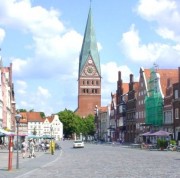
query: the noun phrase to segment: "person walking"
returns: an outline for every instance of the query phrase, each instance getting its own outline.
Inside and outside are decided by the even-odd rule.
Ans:
[[[21,145],[21,151],[23,159],[25,158],[27,149],[27,144],[24,139]]]
[[[33,139],[30,139],[29,149],[30,153],[29,158],[34,158],[35,156],[34,149],[35,145]]]

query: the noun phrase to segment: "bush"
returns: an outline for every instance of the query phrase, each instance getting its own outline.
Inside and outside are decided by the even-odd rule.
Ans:
[[[176,141],[174,140],[170,140],[170,144],[172,145],[176,145]]]

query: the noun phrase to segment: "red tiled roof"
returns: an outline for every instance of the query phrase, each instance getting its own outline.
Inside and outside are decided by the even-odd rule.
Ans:
[[[48,116],[47,118],[50,124],[53,120],[54,118],[53,114],[52,116]]]
[[[19,113],[22,117],[20,120],[20,123],[27,123],[27,113],[26,112],[23,112]]]
[[[20,114],[26,118],[28,122],[43,122],[44,120],[41,116],[40,112],[21,112]]]

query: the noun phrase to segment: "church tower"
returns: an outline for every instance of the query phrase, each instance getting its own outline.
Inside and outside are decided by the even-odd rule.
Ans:
[[[93,20],[92,16],[91,7],[90,7],[85,31],[84,36],[83,42],[79,58],[79,62],[78,83],[78,107],[75,113],[82,117],[86,117],[89,114],[94,114],[94,109],[96,105],[99,107],[101,106],[101,75],[100,60],[97,45],[94,28],[93,24]]]

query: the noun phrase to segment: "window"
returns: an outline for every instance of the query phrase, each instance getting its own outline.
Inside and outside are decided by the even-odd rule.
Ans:
[[[175,119],[179,119],[179,108],[176,108],[175,111]]]
[[[175,99],[179,98],[178,97],[178,90],[175,90]]]
[[[165,124],[169,124],[173,123],[172,116],[172,112],[171,111],[167,111],[165,112],[164,113],[164,122]]]

